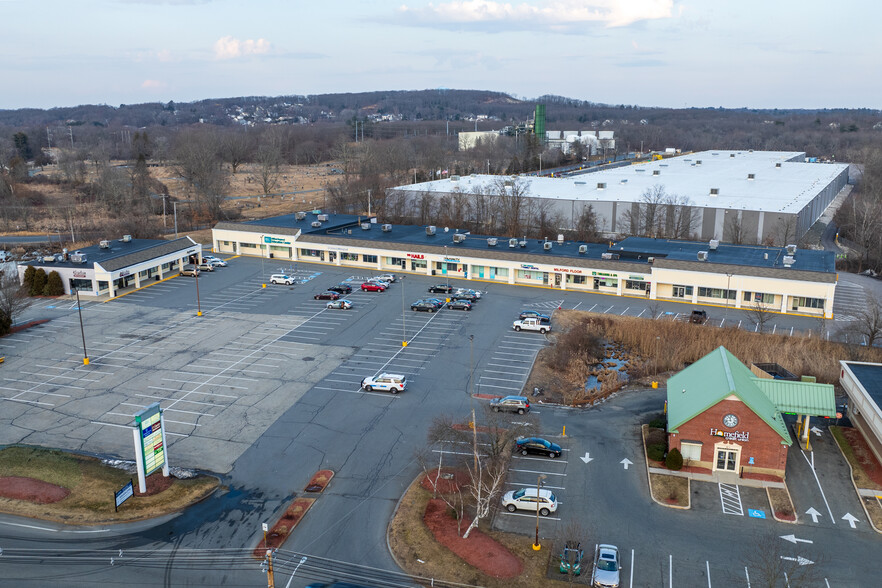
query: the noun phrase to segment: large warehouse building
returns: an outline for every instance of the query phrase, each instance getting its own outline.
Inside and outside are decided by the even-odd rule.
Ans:
[[[591,205],[598,217],[600,231],[611,235],[636,235],[717,240],[736,243],[786,245],[799,239],[820,216],[827,206],[847,184],[848,168],[847,164],[807,163],[802,152],[721,151],[708,151],[564,178],[528,177],[505,178],[506,183],[519,182],[522,190],[528,197],[540,200],[561,219],[563,229],[574,229],[584,209]],[[468,193],[496,195],[500,189],[500,176],[472,175],[396,187],[386,193],[392,201],[404,202],[403,209],[415,212],[427,194],[439,199]],[[666,204],[644,196],[660,188],[669,196],[677,197],[677,204]]]
[[[213,247],[216,252],[252,255],[356,268],[369,272],[407,272],[505,284],[539,286],[568,290],[744,308],[757,306],[775,312],[820,315],[831,319],[836,278],[833,252],[632,237],[610,244],[590,244],[567,241],[524,240],[468,234],[431,226],[378,224],[376,220],[312,211],[240,223],[219,222],[213,230]]]

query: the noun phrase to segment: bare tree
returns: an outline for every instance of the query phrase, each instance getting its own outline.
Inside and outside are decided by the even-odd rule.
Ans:
[[[507,471],[506,463],[500,459],[493,459],[482,457],[479,453],[478,446],[474,445],[472,449],[475,463],[467,463],[469,482],[468,489],[474,505],[474,517],[463,535],[463,539],[468,538],[471,531],[478,526],[480,520],[489,515],[491,508],[503,485]]]
[[[767,323],[773,318],[774,312],[759,300],[754,300],[749,306],[745,307],[745,313],[749,322],[754,325],[757,331],[761,333],[765,331]]]
[[[743,244],[744,242],[745,234],[742,222],[736,210],[727,210],[726,219],[724,227],[724,233],[723,238],[734,244]]]
[[[219,151],[221,156],[225,162],[230,164],[232,174],[236,173],[240,165],[249,160],[254,150],[254,136],[246,130],[226,131],[220,139],[220,147]]]
[[[795,236],[796,228],[796,218],[793,214],[786,217],[779,217],[776,223],[775,228],[776,245],[785,246],[791,243]]]
[[[227,176],[217,152],[218,147],[213,134],[199,131],[188,131],[178,135],[175,148],[175,154],[177,161],[177,172],[187,182],[197,201],[206,211],[213,220],[222,217],[221,206],[225,198],[228,183]]]
[[[573,519],[563,525],[558,525],[555,539],[561,553],[561,559],[567,563],[565,571],[569,583],[574,583],[580,575],[589,571],[584,568],[590,566],[590,555],[588,560],[584,560],[584,547],[589,545],[590,535],[578,520]]]
[[[575,239],[580,241],[591,242],[597,241],[599,237],[598,222],[597,215],[591,205],[588,205],[583,208],[581,213],[576,222],[575,231]]]
[[[257,177],[263,194],[267,195],[271,193],[278,187],[279,179],[281,172],[282,154],[279,145],[273,142],[261,143],[257,151],[256,157],[257,171]]]
[[[859,335],[863,343],[869,347],[873,346],[876,340],[882,337],[882,309],[877,298],[873,294],[868,295],[865,307],[858,311],[855,315],[853,321],[846,326],[847,330]]]
[[[758,535],[751,543],[744,562],[744,567],[748,571],[750,579],[750,585],[762,588],[778,588],[786,586],[805,586],[816,585],[820,578],[817,568],[818,562],[799,555],[796,549],[790,549],[791,544],[787,543],[775,533],[769,533]],[[743,578],[739,578],[734,584],[743,582]]]
[[[462,522],[464,518],[466,503],[462,490],[455,482],[448,487],[444,476],[442,472],[444,452],[444,443],[440,442],[433,445],[440,447],[436,463],[434,454],[427,449],[416,453],[416,459],[422,468],[426,480],[433,492],[433,498],[440,498],[456,515],[458,534],[462,534]],[[444,489],[439,492],[439,486]]]
[[[517,237],[523,234],[523,223],[530,205],[529,185],[520,177],[507,178],[501,177],[493,182],[489,193],[492,195],[500,228],[505,236]]]
[[[31,299],[24,288],[19,281],[17,273],[11,273],[0,270],[0,314],[4,315],[9,321],[13,325],[16,319],[31,303]]]

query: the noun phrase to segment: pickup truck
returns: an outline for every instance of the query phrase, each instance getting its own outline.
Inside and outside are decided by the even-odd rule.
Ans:
[[[533,331],[537,331],[543,334],[551,330],[551,324],[543,324],[539,318],[526,318],[525,319],[514,321],[513,328],[516,331],[526,330]]]
[[[697,324],[703,324],[707,322],[708,318],[706,311],[702,310],[692,310],[691,314],[689,317],[689,322]]]

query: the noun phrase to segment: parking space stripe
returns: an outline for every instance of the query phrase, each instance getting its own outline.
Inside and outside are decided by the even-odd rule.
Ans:
[[[558,476],[567,476],[567,473],[559,473],[543,471],[526,470],[518,469],[510,469],[509,471],[524,473],[539,474],[551,475]]]

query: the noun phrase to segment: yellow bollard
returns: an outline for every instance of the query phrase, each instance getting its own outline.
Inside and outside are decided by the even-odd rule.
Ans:
[[[657,381],[653,381],[652,383],[652,387],[653,389],[657,389],[658,387],[658,383]]]
[[[566,437],[566,427],[564,424],[563,428],[562,437]]]
[[[407,341],[403,341],[402,343],[402,347],[406,347],[408,346],[408,342]]]
[[[197,316],[202,317],[200,316],[204,316],[203,315],[202,311],[198,311],[197,314]]]
[[[262,284],[262,288],[266,288],[267,287],[266,284]]]
[[[88,357],[84,357],[83,361],[84,365],[89,365],[89,359]]]

